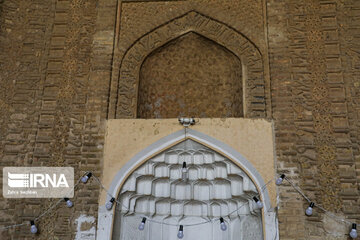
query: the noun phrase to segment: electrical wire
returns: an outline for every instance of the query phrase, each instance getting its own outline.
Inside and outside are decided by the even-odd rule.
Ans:
[[[33,221],[37,221],[41,218],[47,214],[54,208],[60,204],[63,200],[64,199],[60,199],[51,205],[43,212],[35,218],[34,217]],[[0,231],[8,229],[22,226],[27,225],[29,225],[26,223],[22,223],[20,224],[10,225],[8,226],[0,227]],[[77,182],[74,186],[74,189],[80,184],[81,178],[79,178]]]
[[[315,206],[321,210],[327,215],[340,222],[345,223],[350,225],[354,222],[351,222],[347,220],[337,216],[329,211],[325,209],[325,208],[318,204],[314,202],[314,206]],[[299,187],[294,185],[295,184],[286,177],[285,178],[297,192],[301,194],[308,202],[312,202],[303,192]]]
[[[352,222],[337,216],[331,212],[322,207],[321,205],[314,203],[316,207],[323,211],[324,213],[340,222],[347,224],[352,224]],[[92,175],[101,188],[112,198],[114,198],[116,203],[123,206],[128,210],[129,210],[125,205],[110,194],[106,187],[103,185],[99,178],[92,174]],[[37,221],[54,209],[57,205],[58,206],[63,199],[60,199],[49,207],[42,213],[33,220]],[[285,177],[285,178],[296,191],[301,195],[309,202],[313,202],[305,194],[300,187],[296,186],[289,178]],[[220,218],[213,218],[215,219],[210,219],[206,221],[192,224],[181,224],[186,227],[200,225],[220,220]],[[0,227],[0,231],[6,230],[12,228],[23,226],[28,224],[24,222],[24,223]],[[155,223],[173,226],[179,226],[180,224],[174,224],[163,222],[158,221],[150,218],[146,216],[143,216],[148,220]],[[236,212],[244,206],[250,203],[248,201],[240,206],[235,210],[226,215],[225,214],[225,218],[230,218],[232,214]],[[273,179],[264,184],[260,189],[261,193],[267,189],[267,185],[271,183],[275,179]],[[81,177],[74,186],[74,189],[81,183]],[[279,235],[277,230],[274,240]],[[143,215],[134,212],[134,214]],[[84,176],[91,172],[87,172]],[[272,209],[270,208],[267,210],[269,211]],[[132,212],[126,212],[130,214]],[[260,193],[256,195],[257,197]]]
[[[309,202],[311,202],[311,201],[300,189],[300,188],[295,185],[293,185],[295,184],[291,181],[285,176],[285,178],[295,190],[299,192],[303,197],[304,198]]]
[[[179,226],[181,225],[189,227],[190,226],[195,226],[209,223],[213,221],[219,221],[220,219],[220,217],[214,218],[215,219],[210,219],[206,221],[201,222],[192,224],[173,224],[164,222],[160,222],[149,217],[142,215],[141,215],[142,216],[141,218],[145,217],[148,221],[160,224],[172,226]],[[239,206],[239,207],[228,214],[223,216],[223,218],[230,218],[232,214],[233,214],[238,211],[244,206],[250,203],[249,202],[249,201]],[[272,182],[273,181],[275,181],[272,179],[269,181],[260,188],[262,192],[266,190],[266,186]],[[110,194],[109,194],[107,189],[104,186],[104,190],[108,193],[111,198],[115,198]],[[115,202],[119,204],[124,206],[122,203],[115,199]],[[255,195],[258,197],[261,195],[259,194]],[[127,207],[124,208],[128,209]],[[128,213],[131,214],[131,213],[132,212]],[[268,212],[270,209],[269,207],[269,209]]]

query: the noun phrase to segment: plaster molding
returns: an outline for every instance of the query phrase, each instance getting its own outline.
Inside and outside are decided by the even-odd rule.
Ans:
[[[185,131],[181,130],[173,133],[161,139],[142,150],[131,159],[118,171],[108,189],[110,195],[107,195],[106,202],[110,200],[112,195],[113,196],[117,197],[123,184],[133,171],[139,166],[155,155],[176,144],[184,140],[186,137],[206,146],[223,155],[233,162],[246,172],[253,182],[260,193],[260,197],[264,204],[263,211],[263,222],[264,238],[265,240],[278,239],[277,233],[278,231],[276,214],[271,209],[270,197],[266,188],[262,193],[260,190],[265,184],[264,180],[257,170],[253,167],[251,163],[238,152],[226,144],[214,138],[195,130],[187,129],[185,137]],[[114,220],[114,214],[115,208],[111,211],[107,211],[104,205],[99,206],[97,238],[102,240],[111,239],[112,235],[112,227]]]

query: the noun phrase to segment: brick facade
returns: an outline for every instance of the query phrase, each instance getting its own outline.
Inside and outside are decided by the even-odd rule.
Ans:
[[[82,171],[89,170],[100,173],[104,135],[104,124],[107,118],[135,118],[137,112],[136,77],[145,58],[160,46],[181,35],[181,31],[194,31],[228,49],[243,62],[247,63],[248,82],[245,100],[247,111],[246,117],[265,118],[274,120],[278,173],[284,172],[303,188],[308,195],[327,209],[352,221],[360,222],[360,151],[359,147],[360,139],[360,46],[360,2],[356,0],[257,0],[250,3],[246,0],[177,1],[55,0],[0,0],[0,166],[73,166],[78,177]],[[327,216],[316,211],[312,217],[306,217],[303,212],[307,204],[289,185],[280,186],[279,225],[281,239],[347,239],[348,228],[330,220]],[[64,206],[48,215],[39,222],[40,234],[36,239],[74,239],[77,230],[76,219],[82,214],[97,217],[98,186],[94,183],[79,187],[74,199],[75,209],[68,209]],[[32,219],[56,200],[7,200],[0,197],[0,225],[20,223]],[[28,225],[17,229],[0,232],[0,239],[35,239],[29,233]]]

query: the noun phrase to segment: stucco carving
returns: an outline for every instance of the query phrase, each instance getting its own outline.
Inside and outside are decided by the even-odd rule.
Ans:
[[[124,184],[118,197],[122,204],[116,205],[115,219],[112,239],[132,239],[132,237],[144,239],[177,239],[176,234],[177,229],[176,224],[191,224],[204,222],[223,216],[228,226],[228,231],[224,232],[219,229],[219,222],[215,220],[195,227],[186,227],[187,238],[196,239],[223,239],[240,239],[263,239],[261,213],[255,206],[252,197],[258,194],[255,185],[246,173],[230,160],[203,145],[188,139],[157,155],[147,161],[128,177]],[[140,220],[144,215],[158,222],[147,221],[145,231],[137,230]],[[182,167],[183,162],[187,163],[187,173],[183,174]],[[175,226],[161,224],[161,222],[175,224]]]

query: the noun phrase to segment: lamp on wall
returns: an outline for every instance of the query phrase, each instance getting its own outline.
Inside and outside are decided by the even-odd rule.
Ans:
[[[357,234],[356,227],[357,226],[354,222],[352,225],[352,228],[350,232],[350,237],[354,239],[357,238]]]
[[[258,209],[259,209],[263,208],[263,204],[262,203],[257,197],[253,197],[253,199],[255,202]]]
[[[282,174],[276,181],[276,185],[279,185],[277,186],[281,185],[285,177],[285,174]]]
[[[313,212],[313,208],[315,205],[312,201],[309,206],[306,210],[305,212],[307,216],[311,216]]]
[[[105,206],[107,210],[111,210],[113,206],[113,204],[115,200],[115,199],[116,198],[112,197],[109,202],[107,202]]]
[[[179,123],[183,125],[184,127],[188,127],[188,126],[196,124],[195,123],[195,119],[193,118],[182,118],[184,117],[178,119]]]
[[[222,231],[226,231],[227,229],[227,227],[225,223],[223,218],[221,216],[220,221],[220,227]]]
[[[68,198],[64,198],[64,202],[65,201],[68,208],[71,208],[73,206],[73,202]]]
[[[146,219],[144,216],[140,224],[139,225],[138,229],[141,231],[144,230],[145,226]]]
[[[34,221],[32,221],[34,220],[30,221],[30,225],[31,225],[30,229],[31,233],[35,234],[39,231],[38,230],[36,226]]]
[[[86,183],[87,183],[87,181],[91,178],[92,174],[91,172],[88,172],[86,175],[81,178],[81,182]]]
[[[182,178],[184,181],[187,180],[187,174],[188,170],[186,164],[186,162],[183,162],[182,171]]]
[[[180,240],[181,239],[184,237],[183,230],[183,225],[180,225],[179,230],[177,236]]]

